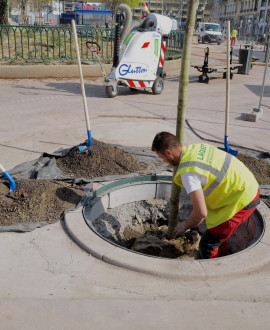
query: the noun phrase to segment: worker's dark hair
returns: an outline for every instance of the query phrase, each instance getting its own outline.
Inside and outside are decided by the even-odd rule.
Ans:
[[[152,151],[163,153],[164,153],[166,149],[169,149],[174,148],[178,146],[181,146],[181,144],[176,137],[176,136],[168,132],[159,132],[161,133],[157,133],[153,141],[152,146]]]

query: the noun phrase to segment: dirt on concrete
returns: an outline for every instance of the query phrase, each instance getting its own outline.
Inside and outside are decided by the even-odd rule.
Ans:
[[[11,193],[11,197],[7,197],[9,190],[9,186],[7,182],[3,180],[0,181],[0,226],[8,226],[20,223],[33,222],[40,222],[45,221],[49,223],[59,219],[65,210],[72,206],[76,205],[80,200],[84,193],[83,188],[74,188],[69,183],[57,181],[41,180],[21,179],[16,181],[17,188]]]
[[[21,223],[46,221],[49,223],[60,218],[65,209],[77,204],[83,195],[83,189],[74,187],[69,184],[62,181],[38,180],[16,180],[17,188],[10,194],[15,199],[6,197],[6,195],[9,191],[9,183],[4,177],[0,181],[0,226],[6,226]],[[71,150],[66,157],[57,159],[58,166],[65,172],[75,176],[90,177],[95,177],[109,175],[126,174],[145,169],[145,164],[139,162],[127,153],[122,150],[105,143],[94,140],[93,146],[80,153],[77,147]],[[270,164],[263,160],[257,159],[253,157],[239,154],[239,159],[243,161],[250,169],[254,174],[260,184],[270,184]]]
[[[81,152],[77,147],[71,149],[66,156],[57,159],[57,165],[63,172],[75,177],[89,177],[87,178],[100,177],[110,175],[122,175],[146,170],[146,164],[140,162],[124,151],[116,147],[114,147],[106,143],[93,139],[92,146]]]
[[[0,180],[0,226],[6,226],[18,224],[18,223],[47,221],[49,223],[60,218],[64,211],[68,208],[77,204],[80,200],[84,193],[82,188],[78,188],[74,187],[70,184],[60,181],[26,179],[16,180],[17,188],[11,193],[12,199],[6,196],[9,192],[9,182],[4,178]],[[143,163],[138,161],[126,152],[120,149],[94,139],[91,147],[81,152],[79,151],[77,146],[71,149],[64,158],[57,158],[57,164],[60,169],[66,173],[75,177],[98,177],[108,175],[122,175],[145,170],[147,166]]]
[[[240,153],[239,153],[237,157],[237,158],[245,164],[254,175],[259,184],[268,185],[270,184],[270,164],[268,161],[261,159],[256,158],[251,156]]]

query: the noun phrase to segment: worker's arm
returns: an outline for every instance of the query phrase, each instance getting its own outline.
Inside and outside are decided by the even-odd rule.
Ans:
[[[205,202],[204,195],[202,189],[198,189],[190,193],[193,209],[189,218],[185,221],[181,222],[176,226],[175,230],[175,234],[178,235],[182,234],[189,229],[195,227],[201,223],[206,218],[207,214],[207,208]]]

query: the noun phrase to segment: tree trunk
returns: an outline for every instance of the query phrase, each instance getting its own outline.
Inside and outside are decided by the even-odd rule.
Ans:
[[[1,25],[5,25],[8,24],[8,4],[7,0],[2,0],[0,3],[0,23]]]
[[[179,141],[184,145],[185,121],[187,101],[187,95],[189,80],[190,60],[190,56],[193,36],[193,32],[195,27],[197,4],[198,6],[198,0],[189,1],[187,18],[187,22],[185,30],[185,34],[182,57],[181,64],[181,68],[179,82],[178,98],[177,115],[176,135]],[[181,188],[173,182],[172,183],[170,202],[170,210],[169,219],[168,234],[169,238],[173,238],[173,233],[178,221],[179,203],[179,197],[181,190]],[[177,173],[177,166],[174,167],[173,176]]]

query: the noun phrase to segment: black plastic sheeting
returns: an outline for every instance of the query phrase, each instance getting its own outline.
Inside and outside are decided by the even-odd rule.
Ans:
[[[44,152],[39,159],[23,163],[14,167],[14,168],[8,171],[11,176],[15,179],[38,179],[61,180],[65,180],[73,183],[74,184],[80,184],[92,182],[108,181],[115,180],[127,177],[131,177],[135,175],[140,175],[137,172],[125,175],[115,175],[92,178],[83,177],[85,178],[75,178],[70,176],[57,167],[56,160],[58,158],[64,157],[72,148],[67,149],[61,149],[49,154]],[[120,148],[132,156],[139,161],[147,164],[147,172],[150,174],[158,174],[165,170],[168,170],[167,165],[164,163],[148,148],[127,147],[116,145],[112,146]]]
[[[73,184],[74,185],[85,185],[84,190],[84,195],[77,205],[65,210],[65,214],[80,207],[85,205],[92,192],[94,182],[102,182],[119,180],[125,178],[137,176],[142,174],[137,172],[125,175],[115,175],[92,178],[77,178],[71,177],[58,168],[56,163],[56,159],[65,156],[72,148],[67,149],[60,149],[50,154],[44,152],[38,159],[20,164],[8,171],[15,181],[18,179],[37,179],[60,180],[64,180]],[[128,147],[117,145],[112,146],[120,148],[132,156],[139,161],[147,164],[147,174],[158,174],[169,169],[167,165],[160,160],[149,148]],[[0,232],[28,232],[37,228],[41,228],[49,223],[42,221],[44,222],[37,222],[21,223],[9,226],[0,226]],[[4,176],[0,175],[0,180]],[[60,219],[56,219],[55,222],[59,220]]]

